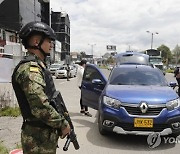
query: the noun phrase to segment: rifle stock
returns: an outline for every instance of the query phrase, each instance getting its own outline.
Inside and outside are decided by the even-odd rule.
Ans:
[[[72,142],[74,146],[74,147],[77,151],[80,147],[79,148],[79,143],[78,143],[76,135],[74,131],[74,127],[70,117],[67,109],[65,105],[64,101],[60,92],[58,91],[56,91],[53,96],[51,101],[50,101],[52,106],[56,109],[56,111],[64,116],[64,117],[68,122],[71,129],[70,133],[71,134],[67,135],[67,139],[65,144],[63,148],[64,151],[67,151],[70,144],[70,142]]]

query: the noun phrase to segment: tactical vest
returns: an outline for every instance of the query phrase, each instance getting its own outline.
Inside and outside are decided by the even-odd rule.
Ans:
[[[17,82],[15,78],[15,74],[18,69],[22,64],[32,61],[37,62],[38,64],[42,69],[43,75],[46,85],[44,91],[47,96],[49,101],[50,101],[55,91],[56,91],[55,86],[53,80],[53,79],[49,70],[42,67],[38,62],[34,56],[31,56],[27,57],[21,61],[19,63],[15,68],[12,77],[12,85],[16,95],[21,112],[22,116],[25,122],[28,118],[34,117],[31,112],[30,107],[24,92],[23,91],[20,86]]]

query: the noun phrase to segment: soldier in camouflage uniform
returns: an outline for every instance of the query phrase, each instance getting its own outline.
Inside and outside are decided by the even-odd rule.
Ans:
[[[12,76],[12,84],[20,107],[23,118],[23,122],[21,136],[22,149],[24,154],[55,154],[58,142],[59,135],[63,138],[70,133],[70,128],[68,123],[61,114],[59,114],[51,104],[50,101],[52,94],[55,90],[55,87],[51,76],[47,74],[47,71],[45,61],[46,56],[50,53],[51,48],[53,47],[52,40],[55,40],[55,35],[53,30],[49,26],[44,23],[40,22],[30,22],[21,29],[20,33],[20,37],[24,46],[28,51],[29,55],[17,65]],[[48,85],[50,82],[50,86]]]

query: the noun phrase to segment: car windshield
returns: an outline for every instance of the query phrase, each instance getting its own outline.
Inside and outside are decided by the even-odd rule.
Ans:
[[[145,86],[152,85],[167,86],[168,84],[165,78],[161,72],[159,70],[155,69],[142,69],[138,67],[128,67],[124,68],[115,68],[112,73],[109,80],[111,85],[143,85]]]
[[[66,70],[66,67],[60,67],[59,70]]]
[[[59,65],[51,65],[50,68],[59,68],[61,66]]]
[[[150,63],[161,63],[162,62],[162,58],[158,58],[152,57],[148,60],[150,60]]]

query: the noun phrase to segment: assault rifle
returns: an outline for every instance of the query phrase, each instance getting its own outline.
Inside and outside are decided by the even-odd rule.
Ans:
[[[70,133],[71,134],[67,135],[67,139],[65,144],[63,148],[64,151],[67,151],[70,144],[70,142],[72,142],[74,146],[75,149],[78,150],[80,148],[77,140],[76,135],[74,131],[74,127],[73,125],[70,117],[64,102],[61,94],[59,91],[56,91],[53,95],[53,96],[50,102],[52,106],[56,109],[58,113],[61,113],[68,122],[71,129]]]

